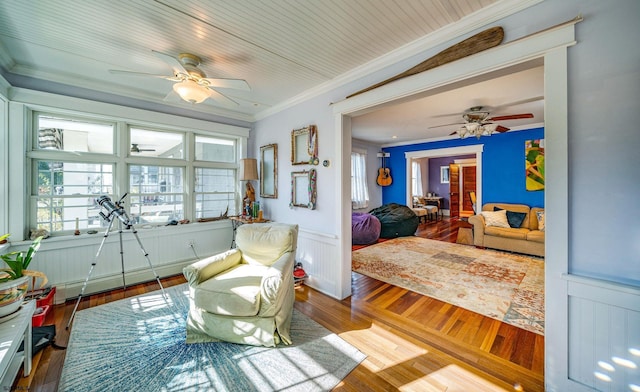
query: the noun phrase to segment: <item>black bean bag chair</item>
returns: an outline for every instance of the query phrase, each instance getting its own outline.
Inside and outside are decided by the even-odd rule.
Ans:
[[[418,216],[407,206],[394,203],[390,203],[374,209],[369,212],[373,216],[377,217],[381,224],[380,238],[394,238],[404,236],[413,236],[418,228],[419,222]]]
[[[379,237],[381,229],[381,224],[377,217],[370,214],[361,212],[352,212],[352,245],[367,245],[375,243]]]

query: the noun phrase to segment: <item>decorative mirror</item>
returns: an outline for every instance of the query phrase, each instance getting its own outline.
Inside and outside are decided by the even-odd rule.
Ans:
[[[293,165],[308,164],[316,165],[319,163],[317,141],[317,129],[315,125],[310,126],[292,131],[291,142],[292,146],[291,155],[291,161]]]
[[[313,210],[316,206],[316,197],[317,193],[316,186],[316,178],[317,174],[315,168],[308,171],[292,172],[291,175],[291,200],[290,207],[299,207],[308,208]]]
[[[277,144],[271,144],[260,147],[260,196],[264,198],[277,198]]]

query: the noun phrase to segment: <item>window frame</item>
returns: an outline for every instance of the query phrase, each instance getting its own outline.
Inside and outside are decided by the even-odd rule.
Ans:
[[[131,119],[123,119],[113,115],[96,115],[75,111],[55,109],[27,104],[18,104],[24,115],[22,121],[17,121],[26,131],[27,136],[19,143],[14,142],[13,146],[19,145],[21,150],[26,152],[26,158],[20,166],[25,174],[24,186],[25,190],[20,206],[22,213],[19,225],[20,230],[15,230],[18,225],[16,221],[9,226],[14,233],[23,232],[23,238],[28,238],[30,229],[36,228],[37,195],[32,192],[37,184],[37,176],[33,167],[37,160],[50,160],[66,162],[99,163],[108,163],[113,165],[113,194],[107,196],[118,199],[130,189],[129,172],[131,165],[145,165],[182,167],[184,175],[183,191],[184,219],[194,220],[196,198],[195,189],[195,167],[233,169],[234,183],[239,184],[237,171],[239,159],[247,154],[248,128],[234,126],[164,114],[159,115],[170,120],[169,125]],[[48,116],[66,119],[78,119],[82,121],[113,124],[113,154],[48,150],[38,148],[38,116]],[[129,154],[130,144],[131,128],[183,134],[183,158],[136,157]],[[228,140],[233,143],[235,162],[195,161],[195,134],[202,136]],[[241,203],[240,185],[236,185],[234,192],[234,208],[237,212]],[[73,231],[63,230],[50,233],[51,236],[69,236]],[[184,126],[180,123],[196,123],[199,127],[188,124]],[[128,214],[130,210],[127,199],[125,205]],[[144,115],[145,111],[134,109]]]

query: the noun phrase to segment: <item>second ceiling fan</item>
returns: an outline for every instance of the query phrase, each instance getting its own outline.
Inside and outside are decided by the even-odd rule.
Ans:
[[[461,114],[465,122],[460,122],[435,126],[428,128],[436,128],[454,125],[462,125],[459,129],[449,134],[452,135],[458,134],[462,138],[475,135],[478,139],[482,136],[488,136],[494,133],[503,133],[511,129],[496,123],[499,122],[513,120],[533,118],[533,113],[524,113],[495,116],[491,117],[489,107],[477,105],[470,108]],[[496,107],[490,109],[495,110],[510,106],[542,100],[542,96],[533,98]]]
[[[173,86],[173,91],[179,95],[183,100],[192,103],[200,103],[210,98],[219,103],[229,106],[237,106],[238,103],[224,94],[217,90],[217,88],[250,91],[251,89],[247,82],[242,79],[212,78],[208,78],[204,72],[198,67],[201,62],[200,57],[187,53],[180,53],[177,58],[170,55],[156,51],[151,51],[154,55],[162,60],[170,66],[173,71],[173,75],[157,75],[153,74],[120,70],[109,70],[110,73],[115,74],[160,78],[175,82]]]

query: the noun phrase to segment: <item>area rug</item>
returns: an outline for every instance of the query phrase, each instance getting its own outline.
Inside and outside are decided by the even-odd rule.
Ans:
[[[511,253],[484,249],[415,237],[401,237],[364,248],[352,252],[352,270],[365,275],[469,310],[542,335],[544,334],[544,259]]]
[[[166,289],[169,298],[165,301],[159,291],[76,312],[58,391],[289,391],[325,391],[333,388],[364,359],[365,355],[339,337],[294,309],[291,333],[293,344],[289,346],[280,345],[275,348],[255,347],[222,342],[185,345],[185,325],[188,306],[188,287],[184,284]]]

